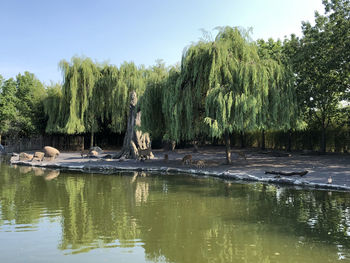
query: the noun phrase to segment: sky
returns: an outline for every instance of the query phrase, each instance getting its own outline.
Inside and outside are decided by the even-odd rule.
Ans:
[[[134,61],[137,65],[154,66],[156,59],[162,59],[168,66],[180,62],[184,48],[202,37],[202,29],[210,32],[214,38],[216,34],[215,28],[219,26],[239,26],[245,28],[253,27],[252,39],[280,38],[281,40],[293,33],[301,37],[301,21],[308,21],[313,23],[315,10],[323,14],[324,10],[321,0],[182,0],[128,0],[55,0],[0,0],[0,75],[7,79],[25,71],[33,72],[38,79],[46,84],[53,82],[62,82],[62,76],[57,64],[63,59],[69,61],[74,56],[86,56],[98,62],[105,62],[119,66],[125,61]]]

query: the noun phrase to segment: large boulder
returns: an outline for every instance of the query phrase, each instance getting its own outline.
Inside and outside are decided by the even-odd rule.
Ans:
[[[0,155],[3,154],[7,153],[5,151],[5,150],[4,146],[0,144]]]
[[[60,152],[55,148],[50,146],[46,146],[43,148],[45,155],[45,157],[49,157],[55,159],[58,155],[59,157]]]
[[[88,154],[88,157],[93,157],[98,156],[98,152],[94,150],[90,150]]]
[[[96,152],[99,154],[102,154],[103,152],[103,151],[100,147],[96,146],[95,147],[91,147],[89,150],[89,152],[95,151]]]

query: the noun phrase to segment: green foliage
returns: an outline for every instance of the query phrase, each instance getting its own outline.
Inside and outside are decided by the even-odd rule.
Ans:
[[[59,117],[60,108],[62,99],[62,86],[59,84],[51,84],[51,85],[47,87],[47,96],[44,101],[44,108],[45,114],[47,117],[47,123],[46,127],[45,132],[49,133],[49,134],[57,132],[60,128]]]
[[[162,61],[158,61],[156,65],[149,69],[145,71],[146,77],[146,89],[139,102],[142,115],[141,114],[142,122],[141,120],[143,130],[152,131],[151,136],[154,138],[161,138],[165,131],[164,114],[163,116],[162,105],[164,104],[163,97],[164,89],[168,88],[167,87],[167,82],[169,78],[168,70],[165,65]]]
[[[10,131],[10,129],[14,126],[14,122],[15,122],[18,116],[17,106],[18,104],[18,100],[16,96],[16,81],[11,78],[5,81],[4,81],[2,77],[0,75],[0,131],[0,135],[3,135]]]
[[[61,131],[68,134],[84,133],[86,129],[91,130],[96,130],[95,121],[95,113],[92,107],[88,110],[89,106],[94,98],[94,91],[95,85],[100,76],[99,68],[90,58],[83,58],[73,57],[70,63],[63,60],[59,64],[63,74],[64,78],[62,93],[63,95],[62,105],[60,115],[60,121],[65,124]]]
[[[43,100],[46,96],[46,92],[44,87],[38,79],[32,73],[26,72],[23,74],[18,74],[15,80],[11,78],[5,81],[1,76],[0,87],[0,135],[8,135],[13,137],[20,136],[28,136],[41,133],[44,131],[46,120],[43,111]]]
[[[173,140],[190,140],[205,134],[214,137],[221,137],[226,133],[231,133],[235,131],[250,131],[258,129],[289,129],[295,112],[295,99],[292,73],[281,63],[270,57],[260,59],[256,43],[249,40],[248,33],[242,32],[236,28],[225,27],[221,29],[214,41],[201,41],[189,47],[183,54],[180,73],[174,70],[169,72],[168,81],[149,91],[149,99],[143,108],[145,112],[151,112],[148,108],[153,107],[153,111],[159,112],[159,108],[152,99],[157,98],[156,101],[162,101],[162,115],[158,114],[157,123],[164,123],[160,127],[164,126],[164,137]],[[163,100],[158,99],[163,89]],[[278,48],[274,53],[280,52]],[[153,116],[157,116],[154,112]]]
[[[75,134],[87,132],[93,133],[98,131],[102,122],[114,132],[122,133],[125,129],[129,103],[129,93],[134,89],[140,96],[145,91],[145,76],[143,68],[137,68],[134,63],[123,63],[118,70],[117,66],[109,65],[101,65],[88,58],[73,57],[70,63],[64,60],[60,62],[60,67],[62,71],[64,79],[62,88],[56,86],[48,89],[49,94],[45,104],[45,112],[48,117],[46,132],[51,133],[58,133]]]
[[[17,107],[19,114],[19,123],[21,132],[23,136],[28,136],[32,134],[39,134],[43,132],[45,128],[45,124],[46,120],[43,111],[43,100],[46,96],[46,91],[43,85],[33,74],[28,72],[24,72],[24,74],[18,74],[16,78],[17,83],[17,87],[16,96],[18,99],[18,103]]]
[[[350,30],[350,2],[347,0],[333,0],[329,1],[325,0],[324,3],[326,12],[324,16],[317,13],[315,15],[315,25],[312,26],[309,22],[302,22],[303,37],[300,40],[293,35],[290,40],[286,40],[286,53],[293,65],[293,69],[296,74],[297,91],[299,100],[302,104],[305,119],[309,124],[316,120],[319,128],[322,132],[322,151],[326,150],[325,137],[326,130],[332,121],[332,118],[336,117],[340,109],[340,102],[349,98],[350,70],[349,64],[350,58],[350,41],[348,37]]]

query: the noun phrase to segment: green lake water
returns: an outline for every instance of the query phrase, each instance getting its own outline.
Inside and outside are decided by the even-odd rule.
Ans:
[[[23,167],[12,167],[0,162],[0,262],[8,263],[17,262],[119,262],[265,262],[325,262],[350,261],[350,193],[303,190],[299,190],[271,185],[230,183],[222,180],[184,175],[164,175],[137,173],[123,173],[108,175],[61,172]]]

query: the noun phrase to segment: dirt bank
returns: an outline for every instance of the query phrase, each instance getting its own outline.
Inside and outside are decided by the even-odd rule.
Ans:
[[[350,191],[350,154],[337,155],[333,154],[323,155],[304,155],[301,153],[292,153],[291,156],[274,152],[264,152],[254,149],[244,149],[246,150],[234,149],[232,152],[233,156],[231,165],[225,165],[225,151],[224,147],[203,147],[195,154],[192,149],[177,150],[173,152],[160,150],[153,151],[155,158],[151,160],[147,160],[143,162],[134,160],[111,160],[82,158],[80,153],[73,152],[63,152],[55,161],[33,162],[28,162],[18,161],[18,157],[13,157],[10,162],[13,164],[87,171],[94,171],[104,173],[111,173],[122,170],[155,171],[172,173],[177,172],[214,176],[249,181],[257,181],[274,183],[298,185],[308,187],[342,190]],[[265,171],[272,171],[292,172],[298,172],[306,170],[309,172],[304,176],[278,176],[271,174],[265,174]],[[183,165],[181,161],[183,156],[191,153],[193,161],[191,165]],[[204,160],[205,166],[199,168],[194,164],[199,160]],[[239,152],[244,152],[246,159],[237,153]],[[332,184],[327,183],[330,176],[332,179]],[[165,154],[168,154],[168,160],[163,159]],[[103,156],[114,152],[106,152]]]

